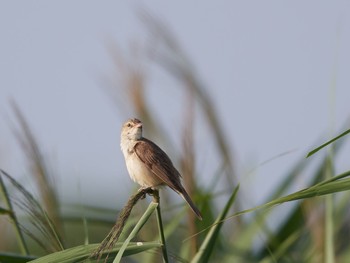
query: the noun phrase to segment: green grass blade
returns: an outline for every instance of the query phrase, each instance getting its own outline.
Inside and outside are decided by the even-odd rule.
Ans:
[[[114,263],[120,262],[123,255],[130,242],[137,234],[143,226],[148,220],[151,215],[157,207],[160,204],[153,202],[151,202],[147,209],[138,222],[128,237],[123,243],[115,258],[113,262]]]
[[[27,262],[36,258],[37,257],[31,256],[24,256],[16,254],[8,253],[0,253],[0,262],[4,262],[19,263],[23,263]]]
[[[211,228],[206,237],[197,253],[191,262],[191,263],[208,262],[208,260],[213,251],[214,247],[217,242],[219,232],[223,224],[223,220],[226,216],[230,208],[235,200],[239,187],[238,185],[233,192],[227,203],[222,211],[216,220],[213,227]]]
[[[303,207],[305,204],[304,200],[298,204],[294,207],[289,215],[278,228],[273,235],[270,235],[269,240],[265,242],[265,244],[256,255],[258,255],[258,258],[263,258],[272,251],[274,251],[287,239],[295,232],[300,232],[300,227],[306,219],[303,211]],[[324,176],[324,172],[327,167],[327,155],[320,163],[316,170],[312,176],[311,184],[314,185],[321,181]],[[296,179],[302,174],[303,169],[310,163],[305,160],[298,163],[300,164],[304,164],[303,167],[298,168],[299,164],[294,168],[292,173],[288,175]],[[290,184],[294,183],[290,180],[286,179],[282,184],[284,189],[280,191],[274,193],[269,200],[272,200],[279,197],[287,189],[286,184],[288,181]],[[339,141],[334,144],[334,155],[336,155],[344,144]],[[265,217],[270,214],[271,210],[270,210],[260,214]],[[276,194],[281,193],[278,195]],[[241,241],[241,234],[240,239]]]
[[[225,220],[258,210],[259,209],[266,209],[287,202],[293,201],[325,195],[350,190],[350,178],[343,178],[350,176],[350,170],[339,175],[327,180],[321,182],[310,187],[304,189],[283,197],[278,198],[262,205],[249,209],[241,211],[229,217],[225,218]]]
[[[273,258],[270,254],[265,256],[263,259],[259,260],[260,263],[273,263],[278,262],[288,250],[289,247],[300,238],[301,234],[300,228],[299,231],[296,231],[286,238],[283,242],[279,244],[278,248],[274,251],[273,256]]]
[[[96,259],[88,259],[91,261],[86,261],[94,251],[98,248],[99,244],[82,245],[61,251],[50,254],[29,262],[34,263],[48,263],[46,262],[55,263],[62,263],[85,262],[83,261],[90,262],[96,262]],[[162,245],[157,242],[139,242],[137,243],[133,242],[128,244],[130,245],[124,250],[124,256],[127,256],[140,253],[147,250],[155,248],[158,248]],[[119,242],[111,251],[107,251],[103,253],[102,260],[108,255],[113,256],[117,254],[121,247],[122,247],[123,243]],[[112,262],[113,258],[111,256],[106,262]]]
[[[350,129],[347,130],[336,137],[330,140],[318,147],[311,151],[307,154],[307,158],[314,154],[323,148],[337,140],[349,133],[350,133]]]
[[[164,263],[168,263],[169,262],[165,239],[163,224],[161,215],[161,211],[159,203],[159,193],[157,190],[157,194],[155,197],[158,201],[157,209],[156,210],[157,222],[160,239],[162,246],[163,261]]]
[[[9,210],[4,208],[0,207],[0,214],[6,214],[11,215],[12,213],[13,212]]]
[[[18,192],[23,200],[22,202],[19,202],[18,208],[26,212],[31,218],[30,223],[37,229],[41,232],[46,241],[45,245],[43,245],[39,238],[32,234],[31,232],[27,231],[25,232],[35,241],[46,250],[58,251],[63,249],[61,241],[57,233],[56,229],[48,215],[39,202],[35,199],[31,193],[27,191],[23,185],[13,178],[13,177],[2,170],[0,170],[1,174],[5,177]],[[18,221],[17,223],[16,215],[13,213],[10,215],[15,223],[16,230],[19,236],[19,242],[24,242],[24,238],[20,236],[23,231],[20,224],[17,228]],[[11,203],[8,201],[6,201],[6,195],[5,200],[10,210],[13,210]],[[29,254],[28,249],[26,249],[26,254]],[[0,181],[0,189],[1,187],[1,183]],[[5,194],[7,195],[5,188]]]
[[[29,255],[29,251],[27,245],[25,241],[24,236],[21,230],[21,228],[16,215],[13,211],[13,209],[11,201],[4,183],[2,177],[3,175],[7,176],[7,173],[0,169],[0,192],[7,207],[10,212],[10,216],[13,222],[20,249],[23,255]]]
[[[253,241],[257,234],[261,231],[267,232],[266,227],[266,221],[272,210],[269,210],[262,213],[255,213],[252,221],[248,224],[244,224],[244,227],[239,228],[239,242],[234,246],[240,251],[251,251]],[[279,197],[284,194],[291,185],[302,175],[302,171],[307,167],[308,162],[303,158],[297,162],[289,172],[284,176],[284,180],[279,184],[279,186],[274,189],[272,189],[270,194],[266,201],[272,200]],[[265,246],[262,248],[265,250]],[[260,254],[259,252],[255,254]],[[239,254],[239,259],[241,256]]]
[[[325,202],[325,226],[324,224],[325,232],[324,244],[325,248],[325,262],[329,263],[333,263],[335,258],[334,247],[334,215],[333,217],[334,209],[334,205],[333,196],[328,196],[326,197]],[[332,178],[334,174],[334,167],[333,160],[332,147],[329,152],[331,153],[327,156],[327,159],[325,172],[326,178]]]

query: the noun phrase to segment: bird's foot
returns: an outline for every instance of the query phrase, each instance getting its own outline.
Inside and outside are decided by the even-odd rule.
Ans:
[[[152,197],[154,193],[154,189],[153,191],[152,187],[141,187],[138,191],[138,192],[142,192],[143,194],[141,197],[141,199],[145,199],[146,195],[147,194],[151,195]]]

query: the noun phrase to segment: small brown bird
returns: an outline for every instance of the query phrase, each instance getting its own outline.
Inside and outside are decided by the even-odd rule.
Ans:
[[[181,183],[181,175],[173,165],[167,154],[159,147],[154,143],[146,138],[142,137],[142,122],[135,118],[124,123],[121,133],[121,147],[125,160],[128,172],[132,180],[139,184],[144,188],[156,188],[164,185],[168,186],[177,193],[184,198],[198,218],[202,221],[202,217],[200,212],[194,204]]]

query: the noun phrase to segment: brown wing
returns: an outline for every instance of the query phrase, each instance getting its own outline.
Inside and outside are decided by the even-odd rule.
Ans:
[[[165,152],[161,150],[158,146],[151,141],[145,138],[143,138],[134,146],[135,152],[140,159],[142,161],[146,164],[151,171],[167,185],[176,192],[180,194],[185,200],[200,220],[203,220],[200,212],[191,199],[184,188],[182,187],[180,179],[181,175],[180,174],[173,165],[170,159]]]
[[[180,174],[173,165],[170,159],[164,151],[154,143],[146,138],[142,138],[135,146],[134,148],[137,155],[148,167],[151,171],[167,185],[175,191],[182,193],[182,188],[180,180]]]

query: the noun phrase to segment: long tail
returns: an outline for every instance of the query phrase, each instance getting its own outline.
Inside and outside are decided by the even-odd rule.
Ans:
[[[182,190],[179,194],[189,205],[192,210],[196,215],[199,220],[202,220],[202,216],[198,208],[197,208],[184,188],[180,189]]]

